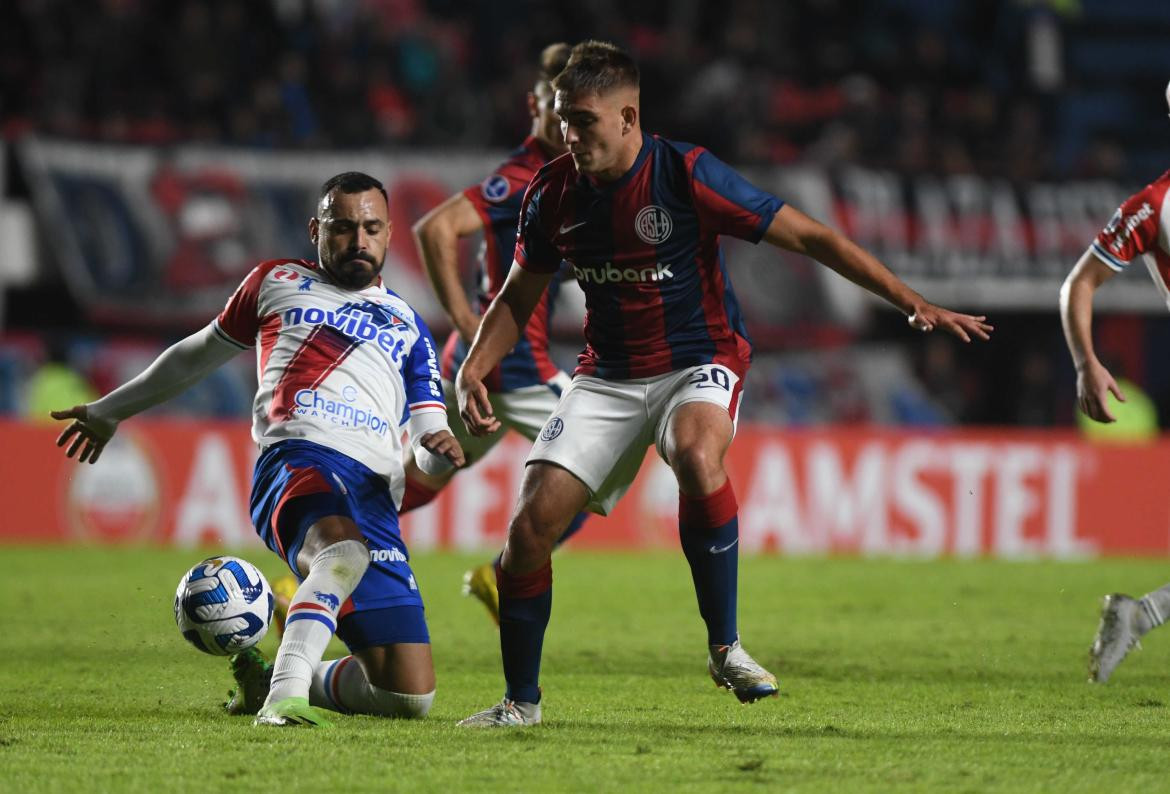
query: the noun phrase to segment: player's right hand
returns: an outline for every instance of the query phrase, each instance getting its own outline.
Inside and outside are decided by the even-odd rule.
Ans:
[[[102,419],[96,416],[91,416],[87,405],[78,405],[66,410],[56,410],[51,412],[52,418],[59,420],[75,420],[62,431],[56,442],[59,447],[69,444],[65,454],[71,459],[80,448],[79,462],[96,463],[106,445],[117,429],[117,421]]]
[[[1109,410],[1107,400],[1110,392],[1121,402],[1126,402],[1126,397],[1106,368],[1097,361],[1086,362],[1086,365],[1077,374],[1077,396],[1079,408],[1085,415],[1098,422],[1111,423],[1117,421]]]
[[[440,431],[429,433],[421,437],[420,442],[423,448],[434,456],[444,458],[451,467],[462,468],[466,464],[465,455],[459,442],[449,430],[445,429]]]
[[[465,375],[465,371],[462,367],[456,377],[456,391],[460,415],[468,432],[474,436],[484,436],[496,432],[501,426],[500,420],[496,419],[488,395],[488,390],[480,379]]]
[[[925,304],[917,308],[907,319],[910,326],[925,333],[929,333],[937,328],[947,332],[968,343],[974,337],[987,342],[994,327],[986,322],[986,317],[961,314],[930,304]]]

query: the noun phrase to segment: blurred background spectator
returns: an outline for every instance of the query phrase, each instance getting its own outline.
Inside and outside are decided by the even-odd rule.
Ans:
[[[0,190],[13,213],[25,211],[35,191],[18,148],[29,139],[138,146],[161,152],[193,145],[255,151],[479,153],[486,163],[521,139],[529,123],[521,99],[531,83],[533,56],[549,41],[602,37],[629,47],[643,69],[643,113],[646,129],[708,146],[723,159],[751,170],[819,168],[835,185],[855,168],[930,185],[972,177],[1025,194],[1046,182],[1106,180],[1122,198],[1170,167],[1170,129],[1162,96],[1170,71],[1170,4],[1157,0],[1117,3],[1106,0],[787,0],[649,0],[637,4],[595,0],[573,4],[436,0],[177,0],[165,4],[137,0],[10,0],[0,32]],[[814,282],[808,266],[785,258],[781,274],[750,260],[740,266],[785,302],[756,306],[743,293],[759,352],[747,417],[782,422],[976,423],[1072,426],[1073,389],[1055,315],[1055,292],[1049,309],[970,297],[968,308],[987,308],[998,326],[996,342],[977,350],[940,339],[907,338],[901,319],[888,312],[851,311]],[[9,290],[0,319],[0,412],[21,412],[31,371],[63,356],[101,389],[192,326],[187,316],[138,324],[90,310],[76,293],[61,289],[64,251],[44,202],[37,202],[35,272],[0,278]],[[1101,337],[1124,352],[1122,374],[1144,385],[1161,417],[1170,417],[1170,366],[1147,366],[1170,340],[1167,318],[1152,312],[1131,316],[1122,305],[1100,320]],[[205,275],[181,264],[209,259],[229,270],[251,249],[190,230],[215,226],[213,207],[200,214],[174,212],[188,247],[173,254],[170,288],[197,289]],[[173,404],[171,410],[246,416],[251,372],[245,361],[229,386]],[[865,201],[849,208],[835,198],[821,208],[864,242]],[[160,207],[182,194],[225,187],[183,183],[160,172],[151,184]],[[1062,254],[1048,265],[1056,283],[1075,260]],[[1103,227],[1111,211],[1085,213],[1084,229]],[[1092,232],[1061,245],[1083,251]],[[562,328],[561,346],[568,355],[576,339]],[[429,198],[408,206],[421,215]]]

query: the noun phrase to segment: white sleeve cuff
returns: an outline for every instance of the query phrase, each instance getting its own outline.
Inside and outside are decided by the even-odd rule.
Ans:
[[[423,436],[438,431],[449,430],[445,408],[441,411],[437,410],[426,410],[411,414],[408,424],[408,432],[410,436],[412,449],[417,465],[425,474],[436,475],[444,473],[452,468],[452,464],[444,456],[432,454],[422,446],[421,440]]]
[[[1122,271],[1127,267],[1129,263],[1118,258],[1110,253],[1102,246],[1097,241],[1093,241],[1091,248],[1095,255],[1105,264],[1112,269],[1118,272]]]

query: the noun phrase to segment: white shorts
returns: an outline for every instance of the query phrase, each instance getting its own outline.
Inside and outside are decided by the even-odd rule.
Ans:
[[[560,400],[559,389],[562,393],[572,385],[568,374],[562,371],[547,385],[537,385],[506,392],[492,392],[489,396],[495,417],[500,420],[502,427],[496,432],[486,436],[473,436],[469,434],[459,414],[456,391],[453,382],[444,380],[443,385],[450,429],[462,447],[469,464],[482,459],[504,435],[508,429],[513,429],[530,440],[535,440]]]
[[[579,478],[591,491],[589,510],[606,516],[632,483],[643,461],[647,447],[653,444],[664,459],[663,445],[670,417],[675,408],[689,402],[702,401],[716,404],[729,412],[734,424],[737,420],[742,381],[732,370],[720,365],[706,364],[650,378],[627,380],[608,380],[586,376],[575,377],[533,445],[526,463],[538,461],[556,464]]]

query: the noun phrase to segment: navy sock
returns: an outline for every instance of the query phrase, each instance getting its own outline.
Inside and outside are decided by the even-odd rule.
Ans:
[[[701,616],[706,624],[709,645],[731,645],[737,637],[738,508],[729,479],[724,486],[714,493],[704,497],[692,498],[680,493],[680,538],[684,553],[690,566]]]
[[[558,548],[581,529],[589,515],[588,512],[582,511],[575,516],[566,529],[557,541],[554,548]]]
[[[506,686],[505,697],[513,701],[535,703],[540,702],[539,675],[544,634],[551,614],[551,561],[536,571],[527,574],[511,575],[503,571],[497,559],[496,574],[500,600],[500,640]]]

